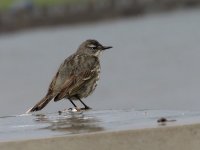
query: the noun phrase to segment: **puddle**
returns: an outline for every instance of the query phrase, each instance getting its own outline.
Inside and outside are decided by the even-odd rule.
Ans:
[[[58,113],[40,114],[28,114],[13,116],[4,116],[0,117],[0,141],[6,141],[27,139],[40,138],[57,136],[64,135],[69,136],[75,134],[81,134],[94,132],[109,131],[114,131],[132,129],[151,128],[163,126],[168,126],[181,124],[200,123],[200,112],[184,112],[176,111],[154,110],[138,110],[130,109],[128,110],[111,110],[93,111],[93,110],[81,113],[71,113],[67,112],[60,115]],[[170,120],[177,120],[172,122],[166,122],[162,124],[157,123],[157,120],[162,117],[164,117]]]

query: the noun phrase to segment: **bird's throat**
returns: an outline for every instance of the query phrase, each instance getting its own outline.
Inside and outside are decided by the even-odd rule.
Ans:
[[[96,57],[100,57],[102,55],[102,51],[98,51],[93,55]]]

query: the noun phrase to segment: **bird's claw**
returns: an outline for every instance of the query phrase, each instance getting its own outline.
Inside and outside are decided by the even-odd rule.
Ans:
[[[62,111],[58,111],[58,114],[61,115],[62,113],[69,112],[77,112],[86,111],[91,109],[93,108],[87,107],[78,108],[80,107],[75,107],[73,108],[65,109]]]
[[[84,107],[79,109],[84,110],[86,111],[91,109],[93,108],[88,107]]]

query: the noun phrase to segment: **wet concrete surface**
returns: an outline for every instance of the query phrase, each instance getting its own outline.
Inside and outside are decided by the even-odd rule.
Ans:
[[[97,133],[114,131],[133,130],[137,129],[154,128],[166,126],[172,126],[189,124],[200,123],[200,112],[184,112],[178,111],[156,110],[143,110],[125,109],[123,110],[107,110],[95,111],[93,110],[81,112],[66,112],[60,115],[57,113],[39,114],[41,113],[33,114],[25,114],[14,116],[0,116],[0,141],[14,141],[34,139],[52,137],[63,136],[82,135],[90,133]],[[165,117],[169,121],[158,123],[157,120],[161,118],[161,117]]]

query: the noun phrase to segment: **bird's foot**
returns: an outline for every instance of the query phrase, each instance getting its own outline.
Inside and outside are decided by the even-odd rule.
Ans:
[[[79,109],[84,110],[88,110],[93,109],[87,106]]]
[[[60,115],[63,113],[74,112],[78,112],[82,109],[78,108],[68,108],[70,109],[59,110],[58,113]]]
[[[80,107],[71,108],[67,109],[73,112],[78,112],[84,110],[88,110],[93,109],[87,106],[86,107],[78,108]]]
[[[68,111],[76,112],[82,110],[80,108],[76,107],[72,108],[69,108]]]
[[[58,114],[61,115],[62,113],[71,112],[79,112],[86,111],[91,109],[93,108],[91,108],[87,106],[87,107],[80,108],[78,107],[71,108],[62,110],[63,111],[58,111]]]

